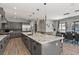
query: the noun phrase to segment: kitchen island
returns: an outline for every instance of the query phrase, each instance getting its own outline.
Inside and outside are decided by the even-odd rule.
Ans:
[[[32,34],[28,32],[29,33],[25,32],[22,32],[23,36],[23,40],[26,46],[32,55],[60,55],[63,51],[63,44],[62,43],[63,37],[61,37],[50,35],[45,34],[37,33]]]

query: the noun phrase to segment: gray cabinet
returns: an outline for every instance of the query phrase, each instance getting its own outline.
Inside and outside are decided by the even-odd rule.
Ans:
[[[41,45],[35,41],[33,39],[32,42],[32,52],[31,50],[32,55],[40,55],[41,53]]]
[[[61,40],[59,40],[51,42],[45,44],[41,44],[33,40],[31,42],[31,54],[34,55],[59,55],[63,52],[63,48],[61,42]]]
[[[63,51],[63,45],[62,47],[63,43],[62,45],[61,40],[62,39],[54,41],[42,44],[27,36],[23,36],[23,40],[27,48],[30,52],[32,55],[60,55]]]
[[[3,39],[4,51],[9,41],[9,37],[8,36]]]
[[[40,55],[41,53],[41,44],[38,43],[32,39],[26,36],[21,36],[24,38],[22,38],[25,45],[29,51],[32,55]]]
[[[19,31],[14,31],[9,33],[10,37],[10,38],[21,37],[21,32]]]
[[[26,36],[22,36],[23,38],[22,37],[24,44],[25,44],[27,48],[30,52],[31,54],[31,39],[30,38]]]
[[[26,46],[26,40],[25,42],[26,38],[25,39],[26,36],[22,34],[22,40]]]
[[[4,48],[4,46],[3,41],[0,41],[0,54],[3,54]]]
[[[31,47],[32,43],[31,45],[31,40],[28,36],[27,38],[27,42],[26,40],[27,44],[26,43],[27,47],[31,53]]]
[[[8,36],[4,37],[0,42],[0,54],[1,56],[4,52],[9,40],[8,37]]]

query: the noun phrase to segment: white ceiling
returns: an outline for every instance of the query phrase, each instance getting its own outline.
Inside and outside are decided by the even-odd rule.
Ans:
[[[45,5],[42,3],[0,3],[0,7],[3,7],[5,11],[7,19],[8,17],[13,18],[17,18],[15,17],[19,18],[23,18],[26,19],[33,18],[44,19],[44,16],[47,15],[47,19],[53,19],[51,20],[55,19],[59,19],[71,16],[78,15],[79,15],[79,12],[74,12],[75,10],[79,10],[79,4],[77,3],[47,3],[47,5]],[[64,13],[71,13],[68,15],[64,15]],[[34,15],[31,13],[35,12],[35,14]],[[29,15],[32,15],[32,17],[29,17]],[[39,12],[36,10],[39,9]]]

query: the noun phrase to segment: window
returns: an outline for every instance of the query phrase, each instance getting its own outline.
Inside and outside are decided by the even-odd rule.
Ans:
[[[67,28],[66,32],[74,32],[74,22],[67,22]]]
[[[31,31],[31,26],[26,24],[22,24],[22,31]]]
[[[75,32],[79,32],[79,22],[75,22]]]
[[[65,32],[66,30],[66,23],[60,23],[59,26],[59,32]]]

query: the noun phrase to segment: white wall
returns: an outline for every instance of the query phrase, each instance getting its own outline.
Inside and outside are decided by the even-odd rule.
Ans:
[[[45,21],[45,20],[39,20],[37,21],[37,31],[39,31],[39,32],[53,32],[54,27],[57,30],[58,23],[56,22],[54,23],[54,21],[53,20],[47,20]],[[52,26],[52,25],[54,25]],[[55,26],[53,27],[53,26]]]
[[[46,32],[53,32],[53,28],[54,29],[52,25],[54,25],[52,20],[47,20],[46,23]]]

